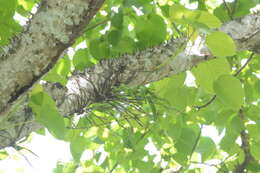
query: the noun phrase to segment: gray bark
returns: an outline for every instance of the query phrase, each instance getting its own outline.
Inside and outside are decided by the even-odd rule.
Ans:
[[[75,72],[68,82],[67,87],[62,87],[58,84],[48,83],[43,84],[46,91],[53,97],[57,104],[59,110],[65,117],[76,113],[80,113],[87,106],[92,103],[103,101],[111,94],[112,88],[124,84],[130,86],[134,86],[146,84],[187,70],[201,62],[215,58],[207,51],[197,55],[190,54],[188,49],[181,49],[186,42],[184,38],[176,40],[173,40],[145,50],[113,59],[104,60],[92,68],[85,69],[85,72]],[[2,74],[13,73],[6,77],[1,75],[1,84],[9,85],[0,89],[1,94],[0,99],[1,107],[5,109],[0,117],[0,149],[11,145],[23,137],[28,135],[33,131],[41,127],[41,126],[34,122],[32,110],[28,107],[28,96],[26,93],[31,86],[37,81],[34,77],[23,79],[23,76],[18,76],[25,70],[29,75],[33,76],[38,73],[37,79],[44,74],[51,65],[47,65],[39,69],[40,63],[44,64],[43,61],[53,65],[57,57],[61,56],[64,49],[73,43],[74,39],[82,32],[76,29],[78,25],[69,26],[70,29],[67,33],[66,24],[62,24],[62,27],[58,30],[52,31],[49,36],[43,28],[42,33],[48,36],[38,36],[28,35],[29,30],[21,35],[21,41],[17,44],[15,52],[16,56],[20,58],[19,52],[24,56],[28,54],[23,68],[19,66],[9,52],[0,65]],[[239,50],[250,50],[256,53],[260,53],[260,16],[256,14],[247,16],[239,20],[232,21],[223,25],[221,30],[227,33],[234,39]],[[47,54],[41,53],[43,60],[39,60],[35,55],[35,46],[25,48],[20,44],[24,38],[23,34],[27,35],[26,39],[31,38],[30,40],[39,39],[38,43],[40,47],[45,45]],[[72,23],[76,22],[73,20],[84,21],[88,15],[88,21],[94,15],[87,12],[78,14],[77,19],[73,19]],[[12,97],[10,90],[15,91],[19,91],[15,88],[21,84],[27,86],[26,90],[17,93],[16,97]],[[33,18],[29,28],[37,27],[38,23],[33,21],[46,22],[43,16]],[[102,5],[102,1],[87,1],[95,7]],[[63,11],[62,15],[68,15],[66,10],[65,5],[60,4],[59,11]],[[48,15],[48,10],[46,7],[39,11],[40,15]],[[49,39],[56,41],[54,47],[49,46]],[[11,71],[11,65],[18,66],[19,70]],[[76,6],[82,2],[79,0],[69,1],[70,3],[74,1]],[[61,18],[53,14],[55,9],[49,11],[54,17]],[[64,35],[56,35],[53,39],[53,34],[63,32]],[[89,4],[86,11],[94,10]],[[51,2],[47,1],[51,6],[55,4],[53,0]],[[32,66],[28,66],[30,61],[33,61]],[[55,60],[51,60],[46,57],[47,55]],[[27,57],[34,58],[38,60],[32,60]],[[65,19],[61,20],[57,19],[58,23]],[[6,82],[2,83],[2,78]],[[63,47],[61,50],[58,45]],[[89,22],[87,22],[81,25],[85,25]],[[77,30],[71,34],[74,29]],[[41,42],[42,39],[46,41]]]
[[[12,44],[4,48],[7,52],[4,54],[0,55],[0,72],[1,76],[0,85],[0,113],[7,111],[9,107],[18,97],[24,93],[50,69],[57,61],[65,49],[69,47],[82,32],[91,19],[95,14],[103,3],[105,0],[43,0],[37,12],[24,30]]]

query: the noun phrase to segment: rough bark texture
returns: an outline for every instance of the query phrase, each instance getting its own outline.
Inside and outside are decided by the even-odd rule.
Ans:
[[[131,55],[126,55],[113,59],[106,60],[97,65],[82,72],[75,72],[73,76],[69,79],[67,87],[61,87],[60,85],[48,83],[44,84],[46,91],[56,100],[59,110],[65,117],[75,113],[79,113],[89,104],[105,100],[111,93],[111,89],[120,85],[125,84],[129,86],[134,86],[152,82],[163,78],[189,69],[201,62],[214,58],[208,55],[191,55],[185,50],[180,49],[186,41],[184,39],[171,40],[167,43],[162,44]],[[28,95],[22,93],[26,92],[38,78],[48,70],[60,55],[65,48],[69,46],[80,33],[77,25],[73,25],[69,24],[63,24],[59,30],[55,30],[48,33],[43,28],[42,32],[43,36],[36,37],[37,33],[29,35],[30,29],[24,33],[27,36],[25,38],[22,33],[20,42],[24,41],[28,44],[25,39],[36,40],[35,45],[26,47],[18,44],[11,57],[7,57],[0,65],[0,72],[9,76],[1,76],[1,85],[5,84],[7,86],[0,87],[0,96],[1,110],[8,105],[11,107],[0,116],[0,142],[0,148],[8,147],[21,138],[28,135],[33,131],[42,127],[33,121],[33,115],[28,105]],[[220,29],[229,34],[236,42],[239,50],[247,49],[256,53],[260,53],[260,17],[257,15],[251,15],[238,20],[227,23]],[[73,24],[77,21],[82,22],[82,28],[93,15],[96,10],[103,2],[94,0],[85,2],[89,5],[83,5],[83,11],[78,14],[76,19],[71,16]],[[41,29],[34,20],[47,22],[60,22],[64,20],[58,20],[61,16],[53,14],[55,10],[49,10],[45,4],[45,8],[39,10],[29,27]],[[62,15],[69,15],[64,1],[57,10],[63,11]],[[36,55],[36,43],[40,47],[45,45],[46,50],[41,48],[40,55]],[[58,0],[53,0],[44,2],[53,7]],[[78,0],[65,2],[69,3],[73,2],[78,7],[83,1]],[[57,20],[45,18],[43,15],[49,16],[48,11]],[[21,57],[25,58],[23,66],[14,62],[21,61]],[[29,77],[22,78],[23,69]],[[12,71],[11,65],[21,69]],[[45,62],[49,64],[42,67],[38,67]],[[54,41],[55,45],[48,45]],[[63,34],[57,34],[58,32],[62,32]],[[44,61],[37,57],[40,56]],[[67,27],[70,29],[67,33]],[[42,39],[47,42],[41,42]],[[10,94],[14,92],[15,96]],[[56,32],[57,36],[53,37]],[[47,41],[51,38],[51,42]],[[30,65],[31,60],[33,65]],[[240,30],[237,28],[244,28]]]
[[[14,102],[18,97],[24,93],[54,65],[65,49],[69,47],[81,33],[90,20],[95,14],[103,3],[104,0],[43,0],[37,12],[23,33],[19,35],[17,41],[7,49],[6,55],[2,55],[0,59],[0,72],[1,76],[0,85],[0,113],[8,109],[8,106]]]

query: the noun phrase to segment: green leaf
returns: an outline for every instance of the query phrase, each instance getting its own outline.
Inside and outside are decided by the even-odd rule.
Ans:
[[[260,1],[258,0],[249,0],[251,1],[243,0],[237,0],[236,5],[235,3],[236,7],[235,5],[236,8],[234,13],[234,17],[237,18],[244,16],[248,14],[250,14],[250,9],[256,6],[257,5],[259,5]]]
[[[254,88],[253,87],[249,82],[245,81],[244,84],[245,95],[245,99],[246,103],[250,104],[253,100],[254,102]]]
[[[172,121],[169,117],[165,118],[165,123],[161,123],[169,136],[175,141],[177,141],[179,138],[180,137],[183,125],[182,118],[181,116],[177,116],[176,121],[177,122],[173,123],[173,119]]]
[[[236,47],[234,42],[230,36],[229,36],[225,33],[217,31],[216,31],[212,33],[208,35],[207,35],[206,39],[206,43],[209,48],[214,56],[221,56],[219,57],[231,56],[235,54],[236,52]]]
[[[253,141],[251,145],[250,146],[250,150],[252,155],[255,159],[260,160],[260,146],[259,148],[260,144],[260,141]]]
[[[228,12],[224,4],[221,4],[219,7],[215,8],[213,14],[214,12],[214,15],[218,17],[222,22],[226,22],[230,20],[231,20],[229,14],[228,16]]]
[[[32,102],[37,105],[40,106],[43,104],[44,94],[43,92],[38,92],[34,94],[33,94],[30,99],[31,101]]]
[[[259,136],[260,132],[260,128],[259,125],[255,124],[248,124],[246,127],[246,128],[248,131],[251,139],[253,139],[257,141],[260,141],[260,134]]]
[[[210,28],[219,28],[221,25],[221,23],[219,19],[214,15],[208,12],[204,11],[199,11],[200,16],[199,17],[197,20],[197,21],[206,25]]]
[[[45,105],[40,107],[42,108],[36,114],[36,121],[41,124],[45,126],[49,131],[49,132],[57,138],[59,139],[63,139],[64,137],[65,131],[65,127],[62,115],[60,115],[58,111],[53,108],[49,106],[51,105],[45,104]]]
[[[182,128],[181,134],[178,140],[177,140],[175,145],[174,145],[177,150],[176,154],[173,155],[173,157],[176,161],[182,165],[185,165],[189,155],[190,155],[197,138],[198,133],[198,129],[191,126],[192,127],[188,127]]]
[[[50,82],[56,83],[57,82],[64,86],[66,86],[67,82],[67,78],[63,76],[59,75],[52,71],[48,73],[43,79],[44,80]]]
[[[0,151],[0,161],[5,159],[9,156],[7,152],[5,151]]]
[[[153,169],[153,165],[155,165],[151,162],[138,161],[140,160],[136,161],[133,162],[134,166],[138,168],[140,172],[149,172]]]
[[[65,124],[62,116],[57,109],[56,104],[52,98],[46,93],[42,91],[41,92],[38,86],[34,89],[37,90],[32,92],[31,97],[29,104],[36,116],[35,117],[36,121],[46,127],[52,135],[59,139],[64,139],[66,129],[65,128]],[[41,103],[40,105],[38,104]]]
[[[166,29],[166,25],[161,17],[153,13],[151,14],[150,14],[146,17],[142,16],[138,17],[136,22],[135,29],[136,34],[137,38],[140,42],[140,46],[144,46],[142,47],[148,46],[152,46],[161,42],[166,38],[166,33],[167,35]]]
[[[250,120],[254,121],[259,123],[260,121],[260,110],[259,106],[258,106],[251,104],[249,108],[245,113],[248,118],[250,118]]]
[[[132,39],[129,37],[123,37],[123,39],[122,37],[116,45],[115,44],[112,50],[115,55],[126,53],[133,53],[134,51],[135,49],[136,51],[136,44],[133,39]],[[111,43],[111,40],[110,41]]]
[[[71,61],[68,56],[63,56],[65,57],[61,58],[55,66],[54,69],[55,70],[57,74],[62,76],[67,77],[67,76],[71,71]]]
[[[88,49],[80,49],[78,50],[77,50],[73,57],[73,63],[74,67],[78,70],[82,70],[81,71],[88,67],[92,66],[93,64],[90,60],[90,56],[87,50]]]
[[[170,90],[172,88],[178,88],[184,86],[184,82],[186,77],[186,73],[180,73],[176,75],[174,75],[172,76],[159,81],[154,83],[153,86],[154,88],[155,86],[156,93],[160,93],[158,94],[163,97],[166,96],[167,92],[167,90]]]
[[[103,40],[103,38],[99,39],[95,39],[91,41],[90,40],[89,50],[91,54],[95,59],[99,60],[107,58],[109,58],[110,52],[110,47],[108,43],[106,42],[108,41]]]
[[[201,137],[199,141],[198,146],[196,148],[196,152],[200,153],[202,158],[202,160],[203,162],[211,158],[211,156],[215,154],[216,150],[216,146],[214,142],[211,138],[207,137]]]
[[[19,32],[20,30],[21,32],[22,27],[12,18],[7,18],[1,19],[1,17],[0,18],[0,46],[5,44],[9,44],[8,43],[10,39],[14,34]],[[1,12],[0,11],[0,16],[1,16]]]
[[[249,162],[247,167],[248,171],[255,172],[259,172],[260,170],[260,166],[258,162],[258,160],[254,160],[256,159],[252,160]]]
[[[260,96],[260,80],[257,80],[254,85],[255,90]]]
[[[37,134],[45,136],[45,128],[41,128],[35,131]]]
[[[204,124],[208,124],[208,125],[215,121],[215,119],[219,119],[221,117],[219,117],[215,107],[214,108],[214,104],[210,104],[212,105],[208,105],[205,109],[201,109],[198,113],[195,114],[198,116],[198,119],[201,119],[203,123]]]
[[[75,139],[71,141],[70,146],[70,150],[73,157],[76,162],[79,162],[82,154],[83,152],[86,148],[86,144],[87,144],[86,140],[83,136],[79,136],[75,138],[73,138]]]
[[[18,0],[18,3],[26,10],[31,11],[34,6],[38,1],[39,3],[39,0]]]
[[[131,8],[132,6],[139,7],[137,8],[145,6],[151,2],[153,0],[123,0],[123,6],[126,7],[130,7]]]
[[[68,56],[64,56],[66,57],[60,59],[51,71],[50,70],[46,76],[44,76],[43,80],[56,83],[57,82],[63,85],[64,86],[66,86],[67,82],[67,76],[71,70],[71,61],[70,61]]]
[[[220,76],[224,74],[229,74],[230,72],[230,67],[228,61],[224,58],[218,58],[213,60],[199,64],[198,66],[192,69],[192,72],[196,79],[196,84],[200,87],[204,89],[208,92],[210,93],[214,93],[213,86],[213,82]]]
[[[193,103],[196,96],[196,90],[194,90],[194,88],[183,87],[181,88],[173,88],[168,94],[166,98],[173,107],[178,109],[179,110],[184,110],[187,106],[192,104]]]
[[[220,21],[217,17],[210,13],[205,11],[195,10],[197,11],[187,9],[181,5],[175,4],[170,7],[170,20],[174,22],[176,22],[180,24],[188,24],[194,27],[195,28],[208,30],[210,28],[217,28],[221,26],[221,22]]]
[[[14,13],[15,13],[15,9],[17,4],[17,0],[7,0],[9,1],[4,0],[0,0],[0,20],[5,19],[3,18],[8,18],[13,17]]]
[[[155,83],[153,86],[154,86],[157,94],[162,98],[166,99],[173,107],[179,109],[177,110],[182,110],[186,108],[186,106],[190,105],[193,103],[196,96],[197,91],[195,88],[191,88],[184,86],[183,85],[187,74],[183,73],[182,74],[176,75],[169,78],[167,78]]]
[[[238,79],[230,75],[221,75],[214,83],[214,91],[215,91],[217,96],[225,106],[231,109],[237,110],[242,106],[244,98],[244,91],[240,82]]]
[[[111,24],[113,28],[114,27],[118,29],[121,29],[123,25],[124,18],[122,8],[120,8],[119,12],[114,15],[111,20]]]
[[[244,130],[244,126],[242,121],[240,117],[238,116],[234,116],[231,121],[230,124],[233,131],[239,134],[240,134],[241,131]]]
[[[64,165],[63,164],[57,163],[56,168],[55,167],[52,171],[52,173],[63,173]]]
[[[233,149],[236,143],[235,142],[235,141],[239,135],[239,134],[235,132],[230,129],[226,129],[225,135],[222,139],[220,143],[220,145],[221,149],[222,149],[226,152],[230,154],[235,154],[233,153],[232,152],[232,147]]]
[[[170,7],[170,20],[174,22],[176,22],[182,24],[186,24],[187,22],[187,20],[195,19],[196,18],[198,14],[194,13],[193,11],[189,10],[182,6],[177,4],[175,4]]]
[[[15,33],[20,31],[21,29],[21,27],[13,18],[17,4],[17,0],[7,0],[9,1],[4,0],[0,0],[0,38],[0,46],[6,44],[8,44],[9,40],[13,35]]]
[[[116,46],[120,40],[120,39],[122,35],[122,31],[120,30],[115,30],[115,29],[111,31],[108,33],[108,42],[112,44],[114,46]]]

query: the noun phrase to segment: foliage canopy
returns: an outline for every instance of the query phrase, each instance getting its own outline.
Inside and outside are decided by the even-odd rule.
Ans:
[[[121,86],[113,89],[114,98],[90,105],[80,116],[63,117],[56,107],[56,103],[44,90],[40,84],[36,85],[30,95],[30,106],[34,112],[36,121],[44,126],[56,138],[70,142],[70,150],[74,160],[69,163],[58,163],[53,173],[63,173],[76,172],[79,167],[85,172],[118,172],[164,173],[177,171],[182,172],[196,173],[205,172],[204,167],[213,167],[216,172],[238,172],[240,168],[252,173],[260,172],[260,106],[259,102],[260,94],[260,57],[249,51],[238,51],[232,38],[225,33],[218,30],[224,23],[250,14],[250,9],[259,4],[259,0],[238,0],[228,3],[222,3],[212,0],[188,0],[184,3],[177,0],[107,0],[81,36],[77,40],[72,47],[75,52],[71,55],[66,55],[59,60],[55,66],[42,80],[50,82],[55,82],[65,86],[68,78],[76,70],[80,71],[93,66],[103,60],[116,57],[126,53],[130,54],[159,44],[173,38],[188,37],[190,42],[195,44],[195,40],[199,37],[205,37],[205,42],[213,55],[218,58],[200,64],[188,72],[184,72],[147,85],[130,88],[126,86]],[[34,0],[0,0],[0,45],[4,45],[22,28],[13,17],[15,12],[28,18],[32,9],[38,1]],[[204,131],[210,127],[214,128],[222,138],[218,141]],[[94,154],[91,160],[82,160],[81,155],[87,149],[92,150]],[[152,145],[156,148],[158,154],[152,154],[147,144]],[[0,152],[0,159],[4,159],[7,154],[4,150]],[[193,85],[189,85],[187,79],[191,80],[191,73],[195,80]],[[44,135],[44,129],[37,132]],[[107,155],[100,151],[102,147]],[[83,44],[87,47],[77,48]]]

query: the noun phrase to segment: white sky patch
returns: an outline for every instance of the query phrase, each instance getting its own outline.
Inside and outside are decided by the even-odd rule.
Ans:
[[[186,78],[184,84],[189,87],[196,87],[195,78],[191,72],[192,71],[186,71]]]
[[[80,43],[76,46],[76,48],[69,47],[67,53],[70,59],[72,60],[75,53],[75,51],[78,51],[76,50],[87,48],[87,45],[85,41],[84,41]]]
[[[106,16],[108,15],[106,11],[102,10],[100,12],[101,15]]]
[[[17,170],[23,168],[25,173],[51,173],[53,168],[57,167],[56,166],[57,161],[65,162],[69,162],[72,158],[70,151],[69,143],[64,141],[58,140],[53,137],[46,131],[46,136],[39,135],[35,133],[32,134],[32,139],[33,139],[30,143],[21,145],[26,148],[27,148],[39,156],[39,157],[34,156],[33,154],[28,151],[24,150],[19,151],[28,159],[32,166],[32,168],[19,152],[12,152],[11,158],[9,159],[1,160],[0,163],[1,167],[0,165],[1,170],[5,173],[17,173]],[[16,159],[12,158],[15,157]],[[10,153],[10,148],[9,151]]]
[[[225,135],[225,131],[223,131],[219,136],[218,129],[217,131],[216,127],[207,125],[203,125],[202,131],[201,135],[202,133],[202,136],[206,136],[211,138],[215,143],[215,144],[219,144],[219,143],[224,136]]]
[[[104,35],[110,28],[111,26],[111,22],[109,21],[107,25],[104,29],[99,32]]]
[[[144,15],[143,11],[142,13],[142,8],[138,8],[134,6],[132,6],[132,7],[136,13],[138,17],[139,16]]]
[[[251,14],[252,13],[255,13],[260,11],[260,4],[257,4],[255,7],[250,9]]]
[[[128,26],[128,30],[131,31],[135,28],[134,27],[133,24],[129,24]]]
[[[240,63],[241,63],[241,66],[245,65],[248,59],[242,59]]]
[[[196,9],[198,6],[198,2],[190,3],[189,0],[181,0],[181,4],[184,4],[186,8],[191,9]]]
[[[116,13],[120,12],[119,11],[119,6],[115,7],[115,6],[110,9]]]
[[[75,55],[75,50],[74,49],[70,47],[70,49],[69,47],[67,53],[70,59],[73,59],[74,53]]]
[[[15,12],[15,14],[13,18],[19,22],[19,24],[23,26],[26,25],[26,24],[28,20],[28,18],[21,16],[19,13]]]
[[[82,155],[80,161],[84,161],[89,160],[93,158],[94,154],[92,150],[85,150]]]
[[[204,41],[206,40],[202,39],[199,35],[194,42],[189,41],[186,47],[186,50],[184,50],[188,53],[186,54],[194,55],[198,55],[202,56],[206,54],[209,54],[209,50],[204,43]]]
[[[75,50],[87,48],[86,41],[84,41],[80,43],[76,46]]]

